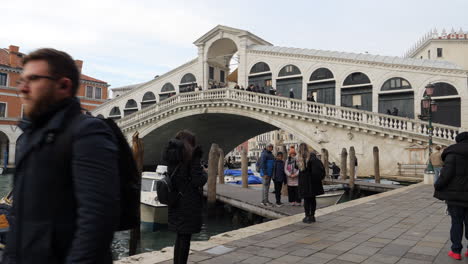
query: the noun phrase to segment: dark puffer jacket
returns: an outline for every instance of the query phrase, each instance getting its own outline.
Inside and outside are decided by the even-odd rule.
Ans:
[[[319,195],[324,194],[324,190],[323,188],[322,181],[325,176],[325,170],[323,165],[321,161],[317,157],[314,153],[311,153],[308,162],[307,162],[305,170],[299,172],[299,193],[302,198],[313,197]]]
[[[202,150],[199,146],[195,148],[192,155],[192,160],[188,163],[184,163],[181,161],[177,163],[173,162],[181,159],[173,156],[177,153],[183,153],[183,143],[173,138],[171,146],[180,149],[175,151],[174,150],[166,149],[165,156],[165,161],[172,161],[168,163],[168,173],[172,174],[178,165],[179,166],[174,176],[175,180],[175,187],[184,194],[179,200],[178,203],[175,207],[168,207],[168,222],[170,230],[178,233],[187,234],[191,234],[200,232],[202,224],[202,217],[203,197],[202,188],[207,180],[207,175],[201,165]]]
[[[457,143],[450,146],[443,152],[442,157],[444,164],[439,178],[435,185],[435,193],[433,196],[441,200],[445,200],[450,205],[456,205],[466,207],[468,207],[468,132],[463,132],[456,137],[456,141]]]

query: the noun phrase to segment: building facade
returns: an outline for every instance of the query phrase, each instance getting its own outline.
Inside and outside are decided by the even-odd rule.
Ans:
[[[16,125],[19,119],[23,118],[23,110],[24,106],[21,102],[19,92],[15,86],[20,77],[22,70],[22,66],[21,62],[25,54],[21,53],[18,46],[10,45],[8,48],[0,49],[0,163],[2,167],[6,164],[12,165],[14,161],[16,142],[17,139],[22,132]],[[91,111],[101,104],[108,100],[108,89],[109,85],[105,82],[81,73],[80,86],[77,95],[81,102],[83,108]],[[84,62],[76,59],[76,63],[80,71],[81,71]]]

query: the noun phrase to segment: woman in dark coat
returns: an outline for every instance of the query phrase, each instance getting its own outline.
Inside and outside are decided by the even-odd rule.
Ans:
[[[304,223],[308,223],[315,222],[316,196],[324,193],[322,182],[325,176],[325,172],[324,167],[322,163],[317,157],[315,153],[309,153],[308,147],[305,143],[301,143],[299,147],[298,156],[297,161],[299,169],[299,194],[304,200],[305,217],[303,220]]]
[[[200,232],[202,224],[202,205],[203,197],[202,188],[207,180],[207,175],[201,165],[202,151],[200,147],[196,147],[196,140],[194,135],[190,131],[184,130],[176,134],[175,139],[171,139],[165,151],[164,158],[168,165],[168,174],[173,176],[173,186],[179,193],[177,205],[168,207],[168,218],[169,230],[173,231],[177,233],[174,249],[174,264],[187,263],[190,246],[191,235]]]

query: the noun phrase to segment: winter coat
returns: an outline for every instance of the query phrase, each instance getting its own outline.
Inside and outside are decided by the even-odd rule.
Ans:
[[[433,196],[441,200],[445,200],[450,205],[456,205],[466,207],[468,207],[468,132],[463,132],[457,136],[456,140],[458,143],[452,145],[445,149],[442,155],[442,159],[444,163],[444,166],[441,171],[439,179],[435,184],[435,194]]]
[[[202,224],[203,187],[207,181],[207,175],[202,166],[201,165],[202,151],[200,147],[196,147],[193,152],[191,161],[185,164],[180,158],[178,163],[168,162],[168,174],[172,175],[175,169],[178,168],[173,177],[174,177],[175,189],[183,194],[182,195],[175,207],[169,206],[168,209],[168,220],[169,230],[183,234],[189,234],[200,233]],[[178,159],[169,156],[171,152],[166,149],[164,158],[166,161],[171,160],[173,161]],[[170,141],[179,141],[175,143],[182,153],[183,151],[183,143],[178,140],[174,139]]]
[[[262,153],[260,159],[260,174],[262,177],[265,176],[272,177],[273,173],[273,167],[275,159],[271,151],[269,151],[265,149]]]
[[[299,170],[296,162],[296,158],[294,157],[288,157],[288,158],[285,164],[284,170],[287,177],[287,185],[290,186],[298,186],[298,175],[295,176],[297,177],[291,177],[291,175],[296,174],[300,171]]]
[[[324,190],[323,188],[322,181],[325,176],[325,172],[324,167],[321,161],[317,158],[315,154],[312,153],[308,161],[304,170],[299,172],[299,193],[302,198],[313,197],[319,195],[324,194]]]
[[[119,184],[116,140],[112,131],[103,121],[96,118],[87,118],[80,120],[73,134],[73,147],[70,159],[65,160],[59,154],[61,133],[70,120],[81,113],[79,99],[70,98],[48,108],[50,109],[33,123],[24,121],[19,125],[24,132],[17,141],[16,169],[14,180],[13,206],[12,211],[14,218],[7,236],[7,244],[3,263],[42,264],[74,263],[103,264],[112,263],[112,257],[110,248],[119,213]]]
[[[276,160],[274,164],[273,172],[273,176],[272,178],[274,182],[276,182],[287,183],[287,179],[286,175],[284,171],[284,161],[282,160]]]

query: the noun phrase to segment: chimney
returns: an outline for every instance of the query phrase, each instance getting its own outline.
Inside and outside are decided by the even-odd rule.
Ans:
[[[78,69],[81,74],[83,63],[83,61],[81,60],[75,60],[75,63],[78,68]]]
[[[18,58],[19,48],[18,46],[10,45],[9,48],[9,62],[10,66],[15,68],[20,66],[18,62]]]

